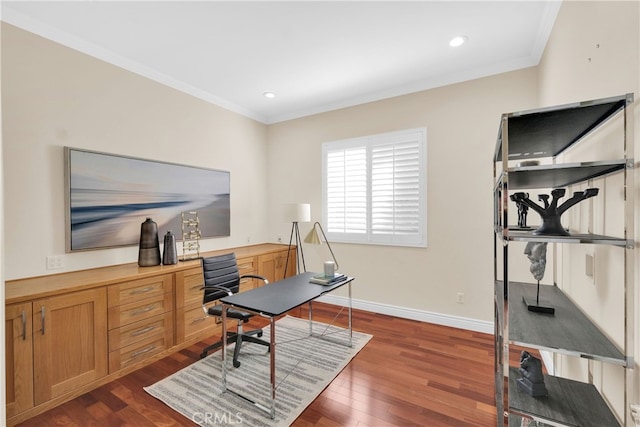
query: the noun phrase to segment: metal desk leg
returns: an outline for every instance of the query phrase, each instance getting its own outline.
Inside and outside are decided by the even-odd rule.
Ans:
[[[221,353],[222,367],[222,392],[227,391],[226,373],[226,362],[225,358],[227,346],[227,306],[224,304],[222,304],[222,349]]]
[[[275,419],[275,410],[276,388],[275,360],[276,335],[275,334],[275,318],[272,316],[270,319],[270,344],[269,348],[270,352],[270,371],[271,393],[271,400],[270,415],[271,419]]]
[[[348,287],[348,331],[349,335],[348,344],[341,340],[336,340],[322,334],[313,335],[313,305],[312,301],[308,301],[309,313],[308,317],[309,329],[309,336],[315,336],[321,339],[337,343],[344,346],[353,347],[353,340],[352,317],[352,284],[350,280],[347,285]],[[342,308],[341,310],[338,315],[342,313]]]
[[[353,347],[352,320],[352,286],[351,280],[348,284],[348,299],[349,303],[348,310],[348,319],[349,339],[349,347]]]

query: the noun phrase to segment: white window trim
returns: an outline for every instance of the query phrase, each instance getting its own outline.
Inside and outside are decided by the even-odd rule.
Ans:
[[[367,230],[363,233],[352,233],[332,232],[325,226],[327,238],[332,242],[381,245],[416,247],[427,247],[427,147],[426,128],[415,128],[393,132],[329,142],[322,144],[322,172],[323,224],[328,224],[327,175],[327,155],[329,151],[366,146],[367,150],[367,197],[369,201],[367,205]],[[408,137],[419,140],[419,199],[418,203],[419,221],[418,231],[415,236],[381,235],[377,234],[373,236],[371,230],[371,190],[370,186],[371,178],[371,164],[370,151],[372,146],[397,142]]]

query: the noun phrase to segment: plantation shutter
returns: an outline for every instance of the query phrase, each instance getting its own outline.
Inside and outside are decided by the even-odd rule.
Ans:
[[[426,129],[417,129],[323,144],[323,196],[324,202],[323,219],[326,225],[328,237],[331,241],[414,246],[426,246]]]

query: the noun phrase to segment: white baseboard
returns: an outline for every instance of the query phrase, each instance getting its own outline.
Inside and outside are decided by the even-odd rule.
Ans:
[[[392,316],[431,323],[489,334],[494,334],[494,326],[493,322],[482,321],[474,319],[448,315],[420,310],[378,303],[354,299],[352,301],[352,307],[363,310]],[[342,306],[348,306],[348,298],[346,297],[331,295],[326,295],[318,299],[318,301],[330,304]]]
[[[551,375],[556,375],[555,370],[554,362],[553,353],[549,351],[540,350],[540,353],[542,361],[550,376]]]

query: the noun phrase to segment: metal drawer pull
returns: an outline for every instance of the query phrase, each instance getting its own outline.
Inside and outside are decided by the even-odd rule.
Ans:
[[[192,290],[201,290],[203,286],[203,284],[199,284],[194,286],[193,286],[189,289]]]
[[[131,333],[131,336],[134,337],[145,334],[146,333],[154,330],[158,327],[154,325],[155,326],[149,326],[136,331]]]
[[[133,290],[128,294],[132,295],[146,293],[155,289],[154,288],[153,286],[149,286],[141,289],[135,289]]]
[[[43,336],[45,333],[45,308],[43,305],[41,308],[41,317],[42,328],[41,330]]]
[[[23,341],[26,341],[26,327],[27,327],[26,323],[27,319],[26,317],[26,313],[23,309],[22,313],[21,318],[22,316],[22,329],[23,327],[22,337]]]
[[[150,305],[141,309],[136,310],[132,312],[132,314],[133,316],[141,314],[146,313],[156,308],[156,304],[151,304],[153,305]]]
[[[144,354],[145,354],[155,349],[156,348],[155,345],[152,345],[140,350],[133,353],[132,353],[131,357],[132,359]]]
[[[207,320],[208,317],[199,317],[201,318],[197,318],[192,320],[192,324],[200,323],[201,322]]]

